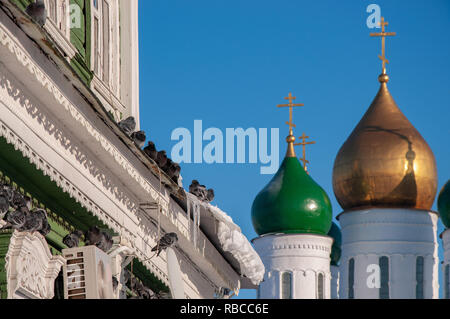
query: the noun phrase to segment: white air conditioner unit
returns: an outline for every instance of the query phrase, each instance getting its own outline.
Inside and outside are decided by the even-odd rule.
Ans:
[[[95,246],[86,246],[62,250],[63,256],[67,262],[64,268],[64,293],[65,299],[114,299],[112,279],[111,258],[104,252]]]

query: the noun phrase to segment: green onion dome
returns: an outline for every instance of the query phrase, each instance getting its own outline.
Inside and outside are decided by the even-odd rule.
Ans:
[[[332,223],[328,236],[332,237],[334,240],[332,248],[331,257],[331,265],[335,266],[339,266],[338,265],[341,255],[342,235],[340,228],[335,222],[332,222]]]
[[[450,228],[450,179],[443,188],[440,193],[438,199],[438,210],[442,221],[446,228]]]
[[[290,135],[287,140],[288,142],[288,152],[277,173],[269,183],[256,197],[252,206],[252,220],[255,231],[260,235],[275,233],[295,234],[304,233],[308,233],[326,235],[330,229],[332,217],[332,210],[330,200],[326,193],[305,171],[295,154],[293,144],[295,140],[294,136]]]

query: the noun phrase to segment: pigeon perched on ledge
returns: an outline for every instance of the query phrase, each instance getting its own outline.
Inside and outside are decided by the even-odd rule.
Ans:
[[[157,158],[158,152],[157,152],[155,144],[151,141],[149,141],[148,146],[144,148],[144,153],[147,155],[155,162],[157,161]]]
[[[157,157],[157,158],[156,162],[158,166],[162,169],[166,164],[168,159],[166,153],[167,152],[163,150],[163,151],[158,152]]]
[[[189,188],[189,192],[195,195],[199,200],[207,202],[211,202],[214,198],[214,191],[213,189],[209,189],[207,190],[205,185],[200,185],[198,181],[197,180],[193,180]]]
[[[134,131],[136,127],[136,122],[134,117],[128,117],[128,118],[119,122],[118,124],[122,131],[130,137]]]
[[[92,245],[94,245],[105,252],[107,252],[111,249],[113,245],[113,241],[111,235],[104,231],[102,231],[96,226],[92,226],[85,234],[85,238],[86,244],[87,246]]]
[[[146,136],[145,132],[143,131],[136,131],[138,132],[133,132],[131,135],[131,137],[136,145],[140,148],[143,148],[145,144]]]
[[[178,178],[181,171],[181,167],[176,163],[171,160],[172,159],[167,159],[166,165],[162,168],[165,173],[175,182],[178,182]]]
[[[24,226],[26,222],[27,216],[24,212],[19,210],[15,210],[15,211],[10,212],[6,215],[6,219],[7,223],[4,227],[5,228],[10,228],[15,229],[20,231]]]
[[[157,256],[159,256],[161,252],[169,247],[171,247],[175,245],[178,241],[178,237],[176,233],[167,233],[159,240],[158,245],[157,245],[151,249],[152,252],[157,251]]]
[[[83,235],[83,234],[80,230],[76,230],[63,238],[63,243],[69,248],[74,248],[79,246],[79,243]]]
[[[0,194],[0,219],[3,219],[6,215],[9,210],[10,206],[10,204],[8,200],[7,196],[3,195],[5,194]]]
[[[32,3],[27,7],[25,11],[31,18],[31,19],[41,27],[43,27],[45,24],[47,17],[47,11],[45,5],[44,0],[36,0],[36,2]]]
[[[37,209],[32,212],[31,212],[26,215],[26,221],[24,226],[20,229],[19,228],[20,231],[33,233],[34,232],[39,232],[43,234],[44,236],[48,234],[49,230],[49,224],[48,226],[47,216],[46,212],[42,209]]]
[[[206,197],[206,201],[209,202],[213,201],[215,196],[214,191],[213,189],[208,189],[207,192]]]

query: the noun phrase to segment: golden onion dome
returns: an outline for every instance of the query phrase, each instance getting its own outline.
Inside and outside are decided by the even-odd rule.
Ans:
[[[381,86],[377,95],[368,110],[340,150],[336,158],[333,171],[333,186],[336,198],[344,210],[369,207],[411,208],[427,210],[431,210],[437,191],[437,172],[435,158],[428,144],[400,110],[388,90],[387,84],[389,77],[383,73],[379,78]]]

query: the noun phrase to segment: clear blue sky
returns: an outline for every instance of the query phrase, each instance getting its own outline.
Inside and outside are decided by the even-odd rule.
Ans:
[[[369,33],[375,31],[366,27],[366,7],[372,3],[378,4],[389,25],[387,30],[398,32],[396,37],[387,39],[388,72],[391,78],[389,89],[400,108],[427,141],[434,152],[438,165],[439,191],[450,177],[450,0],[397,0],[349,1],[320,0],[314,1],[284,0],[141,0],[139,9],[140,29],[141,125],[158,149],[166,149],[169,155],[175,142],[171,140],[171,133],[175,128],[184,127],[193,131],[194,119],[203,120],[203,128],[216,127],[225,132],[225,128],[280,128],[280,159],[285,155],[284,138],[287,134],[287,112],[275,108],[291,90],[306,107],[295,111],[296,137],[304,131],[318,143],[308,149],[311,176],[326,190],[332,202],[334,217],[342,211],[332,190],[332,168],[338,150],[364,114],[378,90],[380,40],[369,37]],[[260,164],[181,164],[185,189],[194,178],[215,189],[216,197],[214,203],[230,215],[250,240],[256,236],[251,223],[250,210],[254,198],[273,176],[260,175]],[[256,293],[243,290],[241,297],[254,298]]]

